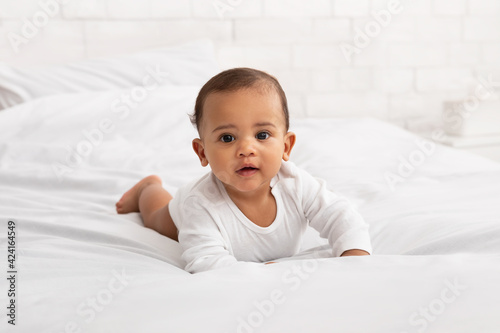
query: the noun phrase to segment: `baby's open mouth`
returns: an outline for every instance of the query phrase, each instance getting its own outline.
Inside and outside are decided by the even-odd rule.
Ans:
[[[253,170],[257,170],[257,168],[251,167],[244,167],[238,170],[238,171]]]
[[[250,176],[256,173],[259,169],[251,166],[247,166],[241,168],[236,171],[239,175],[244,176]]]

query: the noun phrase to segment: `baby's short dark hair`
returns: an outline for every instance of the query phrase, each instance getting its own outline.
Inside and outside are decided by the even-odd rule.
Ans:
[[[195,125],[199,133],[200,131],[200,126],[203,116],[203,108],[205,101],[209,94],[217,92],[233,92],[242,89],[254,87],[269,89],[274,89],[280,98],[285,120],[286,132],[289,128],[289,114],[286,96],[281,86],[276,78],[262,71],[250,68],[240,67],[226,70],[214,76],[203,86],[199,92],[196,100],[194,113],[190,115],[190,119],[193,125]]]

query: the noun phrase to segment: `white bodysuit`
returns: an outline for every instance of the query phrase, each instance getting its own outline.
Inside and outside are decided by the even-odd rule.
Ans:
[[[180,189],[169,203],[169,211],[179,233],[179,241],[184,251],[182,257],[187,263],[185,270],[194,273],[230,265],[239,261],[262,262],[295,255],[299,251],[304,233],[308,225],[319,231],[321,237],[329,239],[333,256],[339,256],[345,251],[351,249],[360,249],[371,253],[371,247],[367,224],[346,199],[328,190],[323,180],[315,178],[290,162],[283,162],[280,170],[271,182],[271,192],[275,199],[277,207],[276,218],[269,227],[260,227],[248,219],[230,199],[222,183],[212,172]]]

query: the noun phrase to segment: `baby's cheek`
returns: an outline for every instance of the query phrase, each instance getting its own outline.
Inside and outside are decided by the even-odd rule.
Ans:
[[[224,170],[220,170],[222,171],[217,172],[216,176],[220,181],[224,183],[228,183],[230,179],[230,173]]]

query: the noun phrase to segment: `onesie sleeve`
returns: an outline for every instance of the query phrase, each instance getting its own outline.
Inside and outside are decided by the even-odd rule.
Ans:
[[[191,273],[196,273],[232,265],[238,262],[236,258],[230,254],[227,243],[223,236],[223,230],[217,225],[216,218],[207,203],[202,204],[199,198],[193,197],[189,197],[180,203],[175,198],[169,204],[169,209],[172,217],[178,229],[178,238],[183,250],[182,258],[187,262],[185,270]]]
[[[354,207],[347,199],[328,190],[325,181],[314,177],[304,170],[296,168],[298,177],[299,195],[305,215],[309,222],[310,226],[317,230],[322,238],[327,238],[332,249],[333,256],[339,256],[345,251],[352,249],[358,249],[366,251],[371,254],[372,250],[368,229],[368,225]]]

